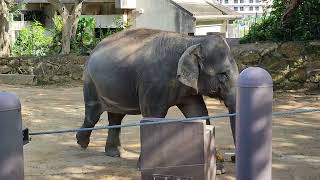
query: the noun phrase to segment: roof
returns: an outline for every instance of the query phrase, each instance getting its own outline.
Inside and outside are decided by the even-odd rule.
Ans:
[[[242,18],[242,15],[220,4],[212,2],[210,2],[206,0],[171,0],[172,3],[187,11],[190,14],[198,20],[229,20]]]

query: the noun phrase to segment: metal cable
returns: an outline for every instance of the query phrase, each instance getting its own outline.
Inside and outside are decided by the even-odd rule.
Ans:
[[[179,118],[181,119],[173,118],[144,118],[141,120],[150,120],[150,122],[137,123],[133,123],[121,125],[105,126],[96,127],[92,128],[83,128],[71,129],[61,130],[47,131],[30,133],[28,134],[32,136],[38,135],[53,134],[57,134],[75,132],[87,131],[98,130],[107,129],[122,128],[133,127],[149,125],[161,124],[179,122],[185,122],[199,120],[215,119],[220,118],[236,116],[237,114],[238,113],[234,113],[232,114],[224,114],[208,116],[197,117],[187,118]],[[293,110],[281,112],[275,112],[271,115],[276,116],[284,116],[301,113],[320,112],[320,109],[300,109],[296,110]]]

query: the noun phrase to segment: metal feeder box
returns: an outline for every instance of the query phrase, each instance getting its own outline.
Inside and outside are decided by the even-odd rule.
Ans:
[[[141,149],[140,161],[141,179],[144,180],[214,180],[216,175],[215,141],[214,134],[214,126],[206,125],[204,121],[193,121],[189,122],[178,122],[162,124],[148,125],[140,127]],[[143,120],[140,122],[153,122],[149,120]]]

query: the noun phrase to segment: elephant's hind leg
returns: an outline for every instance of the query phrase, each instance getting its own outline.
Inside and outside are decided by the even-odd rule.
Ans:
[[[83,90],[85,105],[85,118],[81,128],[90,128],[94,127],[99,120],[101,115],[103,112],[102,107],[99,101],[97,92],[96,91],[95,87],[91,80],[88,80],[84,82],[84,85]],[[92,131],[81,131],[76,134],[77,143],[83,148],[87,148],[90,141],[90,136]]]
[[[107,156],[116,157],[121,157],[121,155],[125,152],[123,148],[121,146],[120,137],[121,129],[119,128],[108,129],[108,135],[105,147],[105,153]],[[121,125],[122,119],[124,118],[125,114],[120,114],[112,113],[108,112],[108,116],[109,126],[117,125]]]

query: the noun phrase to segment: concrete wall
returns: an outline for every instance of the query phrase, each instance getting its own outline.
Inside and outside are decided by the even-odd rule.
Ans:
[[[141,27],[157,29],[185,33],[194,33],[195,31],[194,29],[195,23],[194,19],[190,15],[179,8],[172,4],[170,0],[137,0],[137,6],[136,10],[133,15],[134,23],[134,27]],[[139,13],[139,11],[142,12],[143,13]]]

